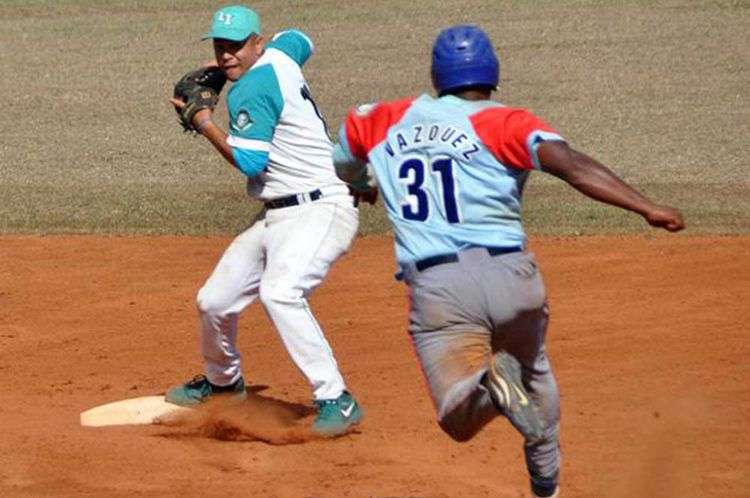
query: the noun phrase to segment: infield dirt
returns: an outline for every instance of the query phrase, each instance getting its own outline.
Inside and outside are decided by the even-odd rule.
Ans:
[[[406,333],[408,303],[405,288],[391,277],[394,269],[390,237],[362,237],[311,299],[351,387],[367,413],[356,433],[329,441],[311,439],[305,430],[312,413],[307,384],[293,366],[257,303],[242,316],[239,343],[253,392],[248,403],[230,410],[217,405],[178,425],[92,429],[78,426],[79,411],[109,401],[158,393],[200,371],[194,295],[230,239],[225,238],[52,236],[48,237],[7,236],[0,247],[0,305],[0,376],[1,380],[0,496],[217,496],[288,497],[528,497],[520,437],[500,418],[469,443],[456,444],[440,432]],[[553,315],[547,344],[562,389],[563,497],[745,497],[750,465],[750,404],[747,332],[750,279],[750,240],[746,237],[639,237],[537,238],[531,241],[547,281]]]

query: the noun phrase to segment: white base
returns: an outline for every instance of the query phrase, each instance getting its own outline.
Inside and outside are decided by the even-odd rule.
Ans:
[[[148,396],[123,400],[98,406],[85,411],[80,414],[80,422],[82,426],[96,427],[122,425],[145,425],[158,423],[160,418],[177,414],[190,412],[192,409],[166,402],[163,396]]]

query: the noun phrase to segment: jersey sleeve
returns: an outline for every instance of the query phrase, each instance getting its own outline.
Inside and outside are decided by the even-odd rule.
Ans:
[[[362,105],[350,111],[342,127],[339,137],[340,143],[345,144],[351,156],[361,161],[367,161],[367,155],[372,149],[384,140],[390,127],[399,122],[413,102],[414,97],[397,101]]]
[[[498,161],[507,166],[518,169],[540,169],[537,152],[539,145],[545,141],[564,141],[564,139],[555,129],[527,110],[518,108],[494,107],[479,112],[470,117],[473,127],[483,143],[490,151]]]
[[[257,175],[265,168],[274,132],[283,108],[283,100],[277,77],[271,65],[263,65],[250,71],[233,86],[227,97],[227,105],[229,113],[229,135],[227,140],[238,168],[249,176]]]
[[[334,145],[332,155],[335,170],[338,177],[342,180],[358,189],[362,189],[366,188],[366,178],[365,180],[366,163],[362,160],[355,157],[351,152],[346,135],[345,123],[340,129],[339,134],[339,142]]]
[[[314,52],[314,45],[311,39],[304,33],[298,30],[286,30],[276,34],[266,47],[268,49],[276,49],[282,52],[288,56],[298,65],[302,67],[309,58]]]

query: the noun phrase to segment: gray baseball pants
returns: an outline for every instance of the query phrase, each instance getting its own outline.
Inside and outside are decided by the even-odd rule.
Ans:
[[[544,346],[548,315],[544,285],[532,253],[522,252],[492,256],[483,248],[472,248],[459,252],[459,261],[430,267],[420,272],[412,267],[404,268],[404,280],[410,286],[411,306],[409,331],[437,411],[438,423],[445,432],[457,441],[467,441],[499,414],[482,382],[493,352],[504,350],[516,357],[522,366],[522,382],[538,408],[547,428],[546,436],[535,444],[524,443],[527,466],[532,477],[551,478],[557,476],[560,463],[558,429],[560,412],[558,389]]]

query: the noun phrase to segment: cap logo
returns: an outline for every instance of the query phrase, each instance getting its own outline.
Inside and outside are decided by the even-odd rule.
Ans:
[[[217,21],[221,22],[228,26],[232,24],[233,15],[228,13],[223,12],[219,12],[217,17]]]

